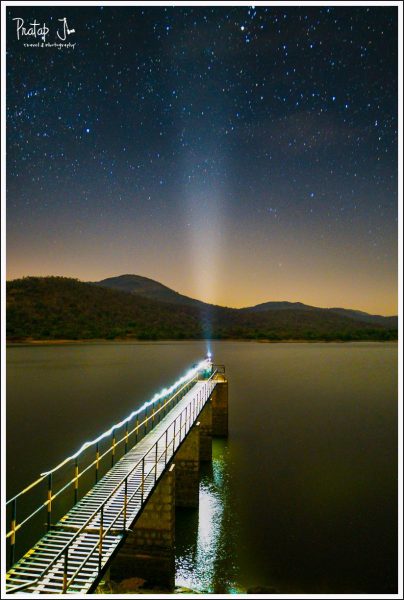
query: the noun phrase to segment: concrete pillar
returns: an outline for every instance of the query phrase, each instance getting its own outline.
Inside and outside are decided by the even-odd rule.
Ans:
[[[218,381],[212,394],[212,430],[213,436],[222,437],[228,437],[228,383],[226,378],[222,374],[219,374],[214,378]]]
[[[201,462],[210,461],[212,460],[212,403],[210,399],[205,405],[199,416],[200,428],[200,452],[199,457]]]
[[[174,458],[176,476],[175,497],[175,503],[177,507],[197,507],[199,502],[199,461],[200,439],[200,426],[197,422],[189,432]]]
[[[147,502],[142,513],[129,534],[124,544],[112,562],[110,569],[111,580],[119,581],[133,577],[144,579],[147,587],[160,586],[173,591],[175,584],[175,557],[174,553],[175,533],[175,466],[171,466],[162,477],[155,490]]]

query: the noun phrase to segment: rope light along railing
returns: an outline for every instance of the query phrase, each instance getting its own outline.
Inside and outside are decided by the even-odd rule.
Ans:
[[[215,386],[213,379],[217,370],[213,370],[199,392],[162,433],[154,444],[140,460],[132,467],[123,480],[118,483],[103,502],[98,506],[35,580],[9,589],[8,592],[16,592],[36,584],[53,568],[63,565],[61,592],[65,593],[91,558],[97,553],[98,559],[98,575],[102,572],[104,553],[104,542],[109,534],[120,534],[122,539],[127,532],[128,518],[128,512],[133,502],[132,510],[139,511],[147,500],[159,477],[195,422],[197,417],[209,398]],[[98,526],[94,528],[98,533],[98,539],[93,543],[86,556],[69,576],[69,550],[80,535],[87,531],[93,532],[95,523],[90,529],[89,525],[98,518]],[[110,504],[114,503],[120,495],[121,507],[108,526],[104,526],[105,520],[105,514]],[[141,474],[140,482],[132,493],[128,497],[128,482],[132,476],[138,475]],[[158,466],[161,470],[158,475]]]
[[[16,536],[17,532],[32,519],[42,511],[46,511],[46,527],[48,531],[52,528],[52,512],[55,507],[55,501],[70,488],[73,488],[73,504],[77,503],[79,496],[79,482],[90,469],[94,468],[94,483],[98,482],[100,475],[100,468],[107,456],[111,455],[109,468],[114,465],[117,448],[122,447],[124,454],[155,426],[178,402],[193,386],[202,372],[211,371],[212,367],[210,356],[192,368],[171,386],[154,395],[152,399],[146,402],[138,409],[133,411],[123,420],[115,424],[95,439],[84,443],[77,452],[65,459],[52,469],[43,473],[33,482],[6,502],[6,506],[11,509],[11,526],[5,537],[10,542],[9,567],[15,563]],[[20,503],[24,497],[42,482],[46,482],[45,500],[18,523],[17,518],[17,499]],[[61,488],[55,491],[54,486],[54,475],[61,472],[63,468],[70,468],[73,475]],[[83,464],[83,456],[90,448],[95,448],[93,457],[87,465]],[[109,438],[111,443],[105,450],[101,450],[101,443]],[[124,429],[122,436],[118,440],[117,431]],[[88,488],[92,487],[93,483]]]

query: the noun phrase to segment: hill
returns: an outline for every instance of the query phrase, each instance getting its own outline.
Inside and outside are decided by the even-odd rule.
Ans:
[[[397,330],[379,325],[364,322],[322,309],[276,309],[261,311],[223,308],[202,303],[198,306],[158,301],[140,295],[63,277],[28,277],[7,283],[7,340],[106,339],[124,338],[131,339],[199,339],[209,337],[216,339],[266,339],[273,340],[292,339],[315,340],[384,340],[397,338]]]
[[[296,309],[308,311],[320,311],[337,314],[360,321],[372,324],[379,325],[389,328],[398,328],[398,318],[395,316],[389,316],[373,315],[362,311],[340,308],[318,308],[298,302],[267,302],[242,310],[262,312],[269,310],[294,310]]]
[[[292,309],[307,310],[320,310],[318,308],[298,302],[278,301],[270,301],[268,302],[262,303],[254,306],[245,308],[244,310],[258,311],[260,312],[268,310],[288,310]]]
[[[94,282],[95,285],[123,291],[159,301],[197,307],[201,309],[210,309],[215,306],[198,300],[185,296],[154,280],[134,274],[128,274],[115,277],[108,278],[98,282]],[[387,328],[398,329],[398,318],[395,316],[387,317],[379,315],[373,315],[362,311],[340,308],[320,308],[304,304],[300,302],[276,301],[271,301],[244,308],[240,310],[258,312],[288,310],[315,311],[323,311],[325,316],[329,313],[335,313],[354,320],[382,326]]]
[[[187,297],[154,280],[143,276],[126,274],[105,279],[98,282],[89,282],[99,286],[114,289],[142,296],[154,300],[175,304],[181,304],[191,306],[197,306],[202,307],[205,303],[198,300]]]

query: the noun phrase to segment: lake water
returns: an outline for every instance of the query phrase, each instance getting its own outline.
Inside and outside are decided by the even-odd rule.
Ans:
[[[214,361],[225,365],[229,383],[229,439],[214,441],[212,464],[202,469],[199,510],[177,510],[176,583],[201,591],[221,593],[242,592],[259,585],[279,593],[395,593],[397,582],[397,345],[393,343],[308,344],[302,343],[269,344],[249,342],[212,342]],[[178,377],[207,352],[204,342],[172,343],[123,343],[52,346],[14,346],[7,348],[7,498],[22,488],[42,471],[52,467],[90,438],[95,437]]]

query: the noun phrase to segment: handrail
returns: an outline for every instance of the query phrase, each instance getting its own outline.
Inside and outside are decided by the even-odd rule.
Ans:
[[[167,441],[167,433],[173,425],[176,432],[175,425],[179,418],[181,424],[179,430],[175,433],[172,442],[174,455],[176,438],[178,435],[181,443],[181,434],[183,429],[185,429],[185,436],[187,432],[186,428],[190,421],[195,421],[195,396],[192,401],[188,404],[160,436],[153,445],[139,461],[132,467],[123,480],[119,482],[106,498],[103,500],[102,504],[97,507],[80,528],[52,560],[42,573],[35,580],[10,588],[9,591],[13,592],[21,590],[36,584],[63,555],[65,555],[63,585],[63,593],[67,590],[83,567],[87,563],[98,547],[101,548],[100,566],[99,570],[101,570],[102,553],[102,541],[110,530],[132,498],[138,493],[140,489],[144,489],[144,484],[151,472],[155,469],[155,477],[157,477],[157,451],[160,440],[165,436]],[[120,490],[123,485],[127,485],[128,478],[142,465],[142,481],[132,494],[129,501],[124,499],[124,505],[105,531],[100,527],[100,537],[93,547],[68,581],[67,578],[68,552],[71,545],[78,536],[86,529],[89,524],[99,513],[102,517],[105,506],[111,499]],[[216,369],[205,382],[203,389],[199,393],[199,407],[198,414],[209,397],[213,388],[207,393],[207,385],[213,378],[216,373]],[[144,471],[145,458],[155,449],[156,454],[154,464],[146,475]],[[189,411],[189,415],[182,425],[182,416],[185,411],[188,415],[188,406],[193,403],[193,412]],[[141,498],[140,507],[144,504],[143,492]],[[202,391],[203,391],[204,401],[201,407]],[[167,450],[166,446],[164,452],[160,454],[160,459]],[[165,463],[167,465],[167,453]],[[123,533],[127,532],[124,528]]]
[[[129,432],[125,433],[124,437],[122,438],[112,446],[108,447],[106,451],[100,455],[84,469],[69,481],[61,488],[44,502],[20,523],[15,525],[15,527],[6,533],[6,539],[10,537],[14,534],[25,524],[41,510],[46,507],[65,490],[81,478],[80,477],[92,467],[99,464],[101,460],[111,452],[114,446],[116,448],[122,441],[126,441],[132,434],[139,431],[142,427],[146,427],[148,422],[170,403],[186,388],[197,378],[195,376],[179,389],[176,393],[172,395],[170,399],[152,415],[148,415],[143,421],[137,423],[137,425]],[[17,498],[30,490],[38,483],[46,479],[46,474],[24,490],[6,502],[6,505],[13,501],[15,502]]]
[[[107,455],[111,454],[111,465],[113,467],[116,449],[125,442],[125,455],[128,450],[129,439],[135,434],[135,444],[137,443],[139,434],[146,435],[150,421],[153,428],[156,420],[160,421],[163,414],[172,409],[179,400],[196,382],[201,371],[211,367],[210,361],[205,360],[200,362],[170,387],[163,390],[123,420],[90,442],[83,444],[79,451],[63,461],[53,469],[44,473],[36,480],[6,502],[6,506],[11,505],[12,509],[11,528],[5,535],[6,539],[10,538],[10,567],[14,562],[16,533],[29,521],[42,510],[47,509],[48,531],[51,526],[51,517],[52,505],[57,498],[70,487],[74,485],[74,504],[78,499],[78,492],[79,482],[83,475],[88,472],[91,468],[95,467],[95,479],[97,483],[100,465]],[[17,500],[46,479],[48,479],[47,499],[43,502],[31,513],[18,524],[16,519],[17,509]],[[52,474],[70,463],[74,460],[74,476],[67,481],[61,488],[56,491],[52,490]],[[96,444],[95,458],[79,472],[78,457],[86,450]],[[99,455],[99,442],[108,436],[112,434],[112,444]],[[122,436],[116,441],[115,431],[125,426]],[[129,431],[129,424],[135,416],[136,423]],[[139,420],[139,416],[144,411],[145,416],[144,420]],[[151,408],[152,412],[147,410]]]
[[[96,440],[84,444],[78,452],[70,457],[67,458],[54,468],[44,473],[40,477],[7,501],[6,500],[6,505],[17,499],[34,487],[39,483],[44,480],[49,473],[54,473],[72,459],[77,457],[90,447],[96,443]],[[134,411],[125,419],[120,423],[112,427],[102,434],[97,439],[104,437],[106,433],[111,433],[111,430],[118,429],[128,420],[128,422],[135,416],[152,405],[150,402],[158,402],[161,398],[157,399],[144,404],[141,408],[136,411]],[[187,380],[185,384],[170,398],[170,401],[183,389],[192,381],[198,377],[196,373],[191,379]],[[146,415],[146,419],[139,424],[139,428],[151,419],[150,415]],[[125,436],[115,443],[115,447],[120,443],[125,440]],[[130,435],[135,431],[136,427],[128,434]],[[109,448],[107,452],[108,453],[112,448]]]
[[[166,433],[183,414],[188,412],[189,403],[169,426],[161,435],[155,443],[142,458],[137,464],[136,468],[143,462],[144,463],[146,458],[155,448],[157,449],[160,441],[166,434]],[[184,428],[185,432],[185,436],[187,432],[187,425],[196,418],[191,416],[191,411],[189,411],[189,416],[187,421],[186,419],[173,439],[173,452],[175,448],[175,438],[179,435],[181,443],[181,433]],[[70,586],[77,574],[90,558],[96,549],[100,542],[97,542],[80,566],[80,570],[76,570],[75,574],[69,579],[66,590]],[[118,491],[129,477],[128,473],[123,481],[118,484],[108,498],[100,506],[97,512],[99,512],[103,509],[105,505]],[[132,495],[132,498],[144,484],[147,478],[154,469],[157,469],[157,456],[153,467],[152,466],[147,474],[142,476],[142,481]],[[101,535],[101,541],[105,537],[112,526],[117,520],[118,516],[115,517],[106,530]],[[205,383],[205,389],[207,383],[210,382],[216,373],[216,370]],[[144,503],[142,497],[141,499],[141,507]],[[205,393],[205,401],[209,396]],[[72,540],[70,540],[68,545],[71,545]],[[133,473],[134,468],[129,472]],[[83,532],[83,525],[80,531]],[[193,405],[195,402],[195,397],[193,400]],[[119,514],[124,511],[123,510],[122,508]],[[189,432],[190,427],[188,427]]]
[[[185,387],[193,380],[197,378],[199,372],[207,366],[207,362],[205,359],[188,371],[188,373],[182,377],[169,388],[164,388],[161,393],[156,394],[151,400],[146,402],[138,409],[134,411],[127,417],[120,422],[114,425],[95,439],[82,445],[80,449],[74,454],[63,461],[55,467],[44,473],[37,479],[13,497],[6,501],[6,505],[10,503],[45,479],[48,474],[54,472],[66,464],[70,460],[77,457],[87,449],[111,433],[116,429],[118,429],[131,420],[135,416],[139,414],[150,406],[152,406],[157,402],[171,394],[179,385],[184,384],[172,397],[170,401]],[[146,419],[140,425],[140,426],[147,422],[151,417],[146,414]],[[115,444],[115,446],[122,442],[126,438],[124,437]]]

